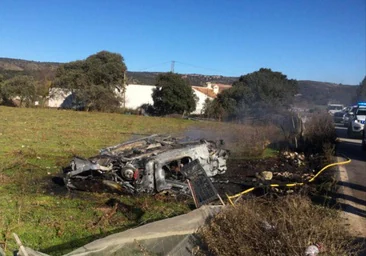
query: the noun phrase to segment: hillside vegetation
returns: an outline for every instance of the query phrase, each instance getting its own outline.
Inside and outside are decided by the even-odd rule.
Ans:
[[[352,104],[356,94],[357,87],[348,85],[304,80],[298,80],[298,87],[300,96],[297,99],[296,104],[315,105],[325,105],[329,102],[337,102],[345,104]],[[51,80],[54,78],[56,69],[62,63],[48,62],[40,62],[17,59],[5,58],[0,58],[0,75],[3,75],[5,79],[11,78],[17,75],[30,75],[38,79],[43,79],[46,77]],[[212,82],[226,84],[231,84],[239,78],[237,77],[228,77],[216,75],[187,74],[182,76],[189,81],[189,85],[203,85],[207,82]],[[160,73],[158,72],[143,72],[127,71],[128,83],[133,84],[155,84],[156,78]]]
[[[4,75],[5,79],[10,78],[16,75],[36,75],[41,72],[46,73],[53,77],[56,70],[62,63],[48,62],[40,62],[17,59],[5,58],[0,58],[0,74]],[[189,84],[198,86],[203,85],[207,82],[213,82],[225,84],[232,84],[238,77],[227,77],[219,75],[208,75],[192,74],[188,74],[183,77],[188,80]],[[155,83],[155,78],[162,72],[143,72],[127,71],[128,83],[133,84],[143,84],[150,85]]]
[[[357,86],[346,85],[322,82],[303,80],[299,80],[298,83],[299,94],[302,94],[299,97],[299,102],[311,103],[317,105],[325,105],[329,103],[340,103],[348,105],[349,104],[353,104],[356,96],[357,90]]]

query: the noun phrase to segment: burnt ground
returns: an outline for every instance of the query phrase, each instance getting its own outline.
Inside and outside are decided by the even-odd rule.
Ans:
[[[227,166],[228,167],[226,173],[216,176],[214,180],[214,185],[220,195],[225,196],[225,194],[232,195],[236,194],[248,188],[255,186],[267,185],[273,183],[284,184],[296,182],[303,182],[315,175],[323,166],[324,159],[320,157],[309,157],[299,165],[295,160],[295,162],[291,159],[286,159],[280,155],[276,157],[263,159],[228,159]],[[263,171],[269,171],[273,173],[273,179],[269,181],[265,181],[262,179],[258,178],[258,174]]]
[[[272,183],[287,184],[285,183],[301,182],[305,181],[314,175],[324,166],[322,157],[308,157],[299,164],[295,159],[287,158],[280,154],[276,157],[261,159],[235,159],[229,158],[227,162],[227,170],[224,174],[215,176],[212,180],[215,187],[220,195],[224,198],[228,195],[233,195],[253,186],[264,186]],[[47,182],[46,191],[51,194],[63,196],[67,194],[75,197],[86,196],[88,193],[80,193],[75,190],[70,194],[64,185],[61,177],[53,177],[51,182]],[[90,187],[82,189],[83,190],[97,192],[101,193],[108,192],[116,193],[116,191],[108,191],[104,188],[98,187],[96,182]],[[263,171],[269,171],[273,173],[273,179],[269,181],[266,181],[257,176]],[[256,194],[257,190],[253,193]]]

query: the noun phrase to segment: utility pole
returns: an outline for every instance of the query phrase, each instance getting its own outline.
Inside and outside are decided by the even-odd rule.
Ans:
[[[171,64],[171,72],[174,73],[174,71],[175,61],[173,60]]]

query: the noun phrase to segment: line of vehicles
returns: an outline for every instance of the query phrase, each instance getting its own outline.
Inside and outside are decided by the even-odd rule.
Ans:
[[[365,124],[366,114],[366,102],[360,102],[356,104],[345,108],[342,104],[328,104],[328,113],[332,115],[334,122],[339,124],[343,124],[343,126],[347,127],[347,136],[350,138],[362,138],[362,149],[366,151],[366,133],[364,128]]]

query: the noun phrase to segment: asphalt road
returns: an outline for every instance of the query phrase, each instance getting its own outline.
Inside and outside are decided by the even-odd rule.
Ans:
[[[366,237],[366,151],[363,151],[361,147],[361,139],[351,139],[347,138],[347,128],[341,127],[336,127],[337,134],[340,142],[337,146],[337,151],[338,155],[343,154],[351,159],[351,163],[343,166],[339,166],[340,188],[339,197],[343,210],[346,214],[352,229],[362,237]],[[338,161],[342,161],[343,157],[338,157]]]

